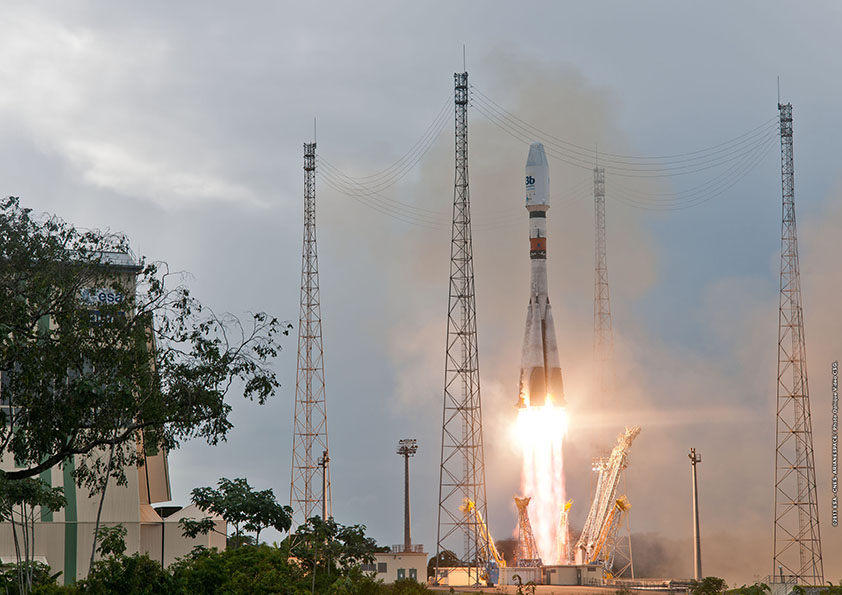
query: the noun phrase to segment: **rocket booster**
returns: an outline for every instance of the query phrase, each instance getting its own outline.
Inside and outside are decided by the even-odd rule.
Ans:
[[[549,400],[557,405],[565,405],[559,355],[551,308],[547,288],[547,241],[546,218],[549,207],[549,168],[543,145],[536,142],[531,144],[525,168],[526,208],[529,214],[529,231],[531,274],[530,289],[521,365],[518,407],[542,406]]]

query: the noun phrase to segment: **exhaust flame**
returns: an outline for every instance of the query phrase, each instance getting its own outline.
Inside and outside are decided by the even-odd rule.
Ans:
[[[565,408],[554,406],[550,394],[543,406],[525,407],[519,409],[516,425],[516,430],[522,453],[521,494],[531,498],[529,514],[539,552],[544,563],[555,563],[560,553],[555,550],[560,512],[566,501],[563,459],[563,439],[567,432],[568,419]]]

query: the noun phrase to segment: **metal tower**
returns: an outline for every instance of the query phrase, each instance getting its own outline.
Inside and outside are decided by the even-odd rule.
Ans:
[[[605,169],[597,166],[594,170],[595,243],[594,312],[594,353],[593,386],[594,394],[605,397],[611,395],[616,387],[613,354],[613,332],[608,281],[605,212]],[[615,576],[623,576],[628,574],[634,579],[634,571],[630,524],[630,511],[626,510],[623,516],[625,524],[625,535],[616,539],[612,550],[615,554]],[[622,473],[625,487],[625,469]]]
[[[518,510],[518,540],[515,559],[515,567],[539,567],[543,565],[533,533],[528,513],[528,507],[531,497],[513,497]]]
[[[607,268],[605,214],[605,168],[596,167],[594,171],[595,238],[594,334],[594,363],[593,380],[595,393],[609,393],[614,389],[613,356],[613,336]]]
[[[773,575],[782,581],[813,585],[823,585],[823,570],[807,373],[794,198],[793,127],[792,104],[779,104],[780,120],[782,174],[782,223],[777,393],[776,445]]]
[[[436,557],[437,562],[436,575],[438,580],[440,554],[447,549],[458,553],[451,538],[460,534],[464,542],[462,560],[469,569],[470,576],[478,582],[489,546],[475,515],[465,514],[460,508],[466,500],[472,502],[482,518],[487,518],[484,459],[477,338],[468,175],[468,73],[455,73],[455,174],[445,372]]]
[[[296,390],[290,505],[293,509],[293,528],[312,517],[326,514],[332,517],[332,511],[327,422],[326,410],[316,237],[315,208],[315,157],[316,143],[304,143],[304,226]]]

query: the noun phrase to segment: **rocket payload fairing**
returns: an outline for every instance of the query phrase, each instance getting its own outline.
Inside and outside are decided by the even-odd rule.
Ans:
[[[525,170],[526,196],[526,208],[529,214],[529,235],[531,272],[530,291],[522,356],[518,407],[541,406],[549,400],[557,405],[565,405],[558,348],[547,287],[547,240],[546,217],[549,206],[549,168],[543,145],[537,142],[531,144]]]

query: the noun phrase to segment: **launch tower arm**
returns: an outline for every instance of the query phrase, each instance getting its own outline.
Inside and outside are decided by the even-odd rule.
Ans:
[[[473,501],[466,498],[461,508],[466,515],[473,516],[477,524],[483,544],[481,548],[487,560],[492,560],[496,563],[498,567],[506,567],[505,559],[501,557],[488,530],[487,526],[480,512]]]
[[[594,560],[598,558],[597,545],[601,549],[604,542],[601,537],[610,527],[614,519],[617,503],[616,494],[621,472],[627,467],[627,458],[632,442],[640,432],[640,426],[631,426],[618,436],[618,442],[608,459],[601,462],[598,469],[599,475],[594,499],[579,540],[576,546],[576,555],[582,562]]]

